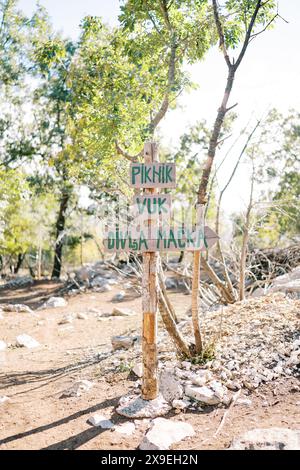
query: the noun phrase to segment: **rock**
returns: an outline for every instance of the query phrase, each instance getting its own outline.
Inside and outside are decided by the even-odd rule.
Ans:
[[[248,406],[248,407],[252,406],[252,402],[251,400],[244,397],[243,397],[236,399],[236,403],[237,405]]]
[[[32,312],[31,308],[24,304],[8,304],[6,305],[2,305],[2,307],[3,311],[7,312],[26,313],[33,313],[33,310]]]
[[[69,388],[64,391],[60,397],[60,398],[75,397],[79,397],[84,393],[88,391],[92,388],[94,384],[87,380],[83,379],[77,381]]]
[[[191,404],[191,401],[189,399],[185,398],[181,400],[177,399],[173,400],[172,405],[173,408],[179,410],[184,410],[188,408]]]
[[[274,279],[273,278],[271,289],[270,287],[269,292],[275,292],[296,293],[300,293],[300,268],[299,266],[295,268],[292,271],[281,276],[279,276]]]
[[[187,396],[207,405],[215,405],[220,404],[221,400],[215,393],[215,392],[206,386],[201,387],[191,386],[193,385],[188,385],[185,389],[185,393]]]
[[[0,351],[4,351],[7,347],[7,345],[5,341],[1,340],[0,341]]]
[[[158,416],[162,416],[168,413],[172,409],[169,405],[162,396],[163,395],[158,395],[157,399],[151,400],[144,400],[140,397],[136,397],[135,395],[121,397],[118,408],[116,409],[117,413],[128,418],[152,418]]]
[[[91,416],[88,420],[89,423],[96,427],[99,427],[103,429],[111,429],[115,426],[114,425],[111,420],[107,419],[104,415],[98,414],[94,414],[96,415]]]
[[[105,284],[97,289],[97,292],[103,293],[108,292],[110,292],[112,289],[111,285],[108,283]]]
[[[106,284],[107,281],[100,276],[96,276],[90,283],[91,287],[101,287]]]
[[[293,351],[288,361],[288,364],[291,365],[298,365],[300,362],[300,350],[298,351]]]
[[[5,402],[9,401],[9,397],[5,396],[0,396],[0,405],[4,404]]]
[[[73,322],[73,315],[71,314],[66,314],[68,315],[64,315],[60,321],[59,320],[58,325],[60,325],[69,324]]]
[[[139,447],[142,450],[168,450],[170,446],[186,438],[194,435],[195,433],[193,428],[190,424],[178,421],[174,421],[168,420],[164,418],[157,418],[153,421],[151,429],[147,432],[142,441]]]
[[[226,386],[229,390],[236,391],[241,389],[241,385],[237,382],[235,381],[231,381],[231,380],[226,382]]]
[[[33,279],[29,276],[19,276],[7,282],[3,287],[6,288],[23,287],[30,285],[31,285],[34,283]]]
[[[185,361],[184,360],[181,364],[183,368],[189,371],[191,368],[191,362]]]
[[[259,288],[255,289],[251,295],[251,297],[256,298],[258,298],[262,296],[266,295],[266,290],[263,288]]]
[[[119,302],[123,301],[126,295],[127,294],[123,291],[118,292],[112,299],[112,302]]]
[[[181,398],[183,395],[183,389],[179,381],[175,379],[173,374],[173,370],[169,369],[166,369],[160,373],[160,391],[165,400],[170,403],[177,399]]]
[[[114,428],[115,432],[128,436],[131,436],[135,431],[135,424],[133,423],[127,422],[119,425]]]
[[[111,342],[112,344],[113,350],[122,349],[129,349],[133,346],[134,342],[133,338],[128,336],[115,336],[111,338]]]
[[[17,336],[16,341],[17,346],[21,347],[25,347],[30,349],[33,348],[39,347],[41,345],[35,339],[30,336],[26,334],[22,334],[22,335]]]
[[[132,370],[135,375],[140,378],[143,376],[143,365],[140,363],[134,366]]]
[[[216,381],[211,381],[213,382],[210,382],[209,386],[214,392],[217,397],[222,401],[224,397],[226,394],[227,390],[220,382]]]
[[[121,316],[125,317],[130,316],[132,316],[136,313],[132,310],[127,308],[124,308],[114,307],[111,314],[113,316]]]
[[[88,316],[86,314],[79,312],[81,313],[77,313],[77,319],[86,320],[88,319]]]
[[[212,380],[212,375],[209,371],[205,370],[200,370],[196,372],[198,373],[191,374],[189,378],[194,385],[200,386],[204,386],[208,381]]]
[[[166,289],[177,289],[178,285],[177,283],[177,279],[169,277],[168,276],[165,280],[165,285]]]
[[[296,431],[284,428],[271,428],[267,429],[254,429],[247,432],[241,436],[233,439],[230,450],[300,450],[300,431]]]
[[[50,297],[42,306],[43,310],[45,308],[59,308],[67,306],[67,301],[62,297]]]

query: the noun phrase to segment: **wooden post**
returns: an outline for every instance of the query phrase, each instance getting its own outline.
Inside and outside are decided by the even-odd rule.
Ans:
[[[143,357],[142,399],[149,400],[155,399],[158,395],[157,349],[157,325],[158,303],[158,252],[145,252],[143,255],[143,299],[142,303],[143,315],[143,338],[142,343]],[[144,146],[144,159],[146,164],[152,163],[158,160],[158,153],[157,144],[152,142],[146,142]],[[147,194],[155,194],[155,188],[143,190]],[[149,228],[151,234],[151,225]]]

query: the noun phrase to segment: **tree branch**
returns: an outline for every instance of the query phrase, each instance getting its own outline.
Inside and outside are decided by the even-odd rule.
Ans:
[[[250,41],[251,35],[257,16],[260,9],[265,4],[262,4],[261,0],[257,0],[257,3],[250,21],[246,34],[242,48],[237,60],[234,65],[234,69],[237,70],[244,56]]]
[[[213,9],[215,21],[218,33],[219,39],[219,46],[223,53],[225,61],[229,69],[232,65],[232,64],[228,55],[228,53],[226,48],[224,34],[220,19],[218,10],[217,1],[213,0]]]
[[[118,154],[122,155],[123,156],[128,160],[132,162],[136,162],[138,158],[142,153],[143,152],[139,152],[137,155],[133,156],[132,156],[122,149],[119,145],[117,141],[115,141],[116,151],[117,149]]]

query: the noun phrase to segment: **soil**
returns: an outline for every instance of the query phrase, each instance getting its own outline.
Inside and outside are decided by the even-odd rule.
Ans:
[[[87,292],[68,298],[68,304],[65,308],[36,309],[50,296],[59,294],[63,284],[50,282],[39,282],[28,288],[0,290],[0,303],[24,303],[34,309],[34,314],[4,312],[0,325],[1,329],[0,339],[13,345],[18,334],[27,333],[42,345],[34,350],[12,347],[0,353],[0,395],[10,397],[8,401],[0,406],[0,450],[19,449],[136,449],[148,427],[144,421],[140,421],[133,436],[128,437],[109,430],[103,430],[88,424],[87,419],[96,412],[103,413],[117,423],[126,422],[113,411],[121,396],[134,391],[136,379],[130,371],[120,368],[111,373],[106,373],[102,353],[110,350],[111,336],[139,330],[141,323],[141,298],[134,295],[128,296],[119,306],[133,309],[137,314],[130,317],[105,317],[99,321],[97,312],[110,313],[113,307],[111,300],[114,294],[120,290],[120,286],[107,293]],[[227,408],[206,407],[203,412],[170,413],[169,418],[191,423],[195,430],[195,436],[176,445],[173,449],[221,449],[228,448],[233,437],[253,428],[282,427],[300,430],[300,393],[299,380],[291,377],[277,380],[252,392],[248,392],[252,402],[251,406],[237,404],[231,408],[219,433],[214,436]],[[64,390],[78,379],[89,379],[95,385],[80,397],[60,398]],[[175,302],[177,311],[184,314],[189,306],[189,299],[185,294],[173,292],[170,297]],[[75,319],[71,324],[58,325],[65,313],[87,313],[88,320]]]

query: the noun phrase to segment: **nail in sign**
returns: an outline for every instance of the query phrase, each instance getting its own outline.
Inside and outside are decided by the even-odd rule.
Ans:
[[[141,163],[132,163],[130,167],[130,186],[137,188],[176,188],[176,168],[174,163],[161,163],[157,162],[149,164]]]

